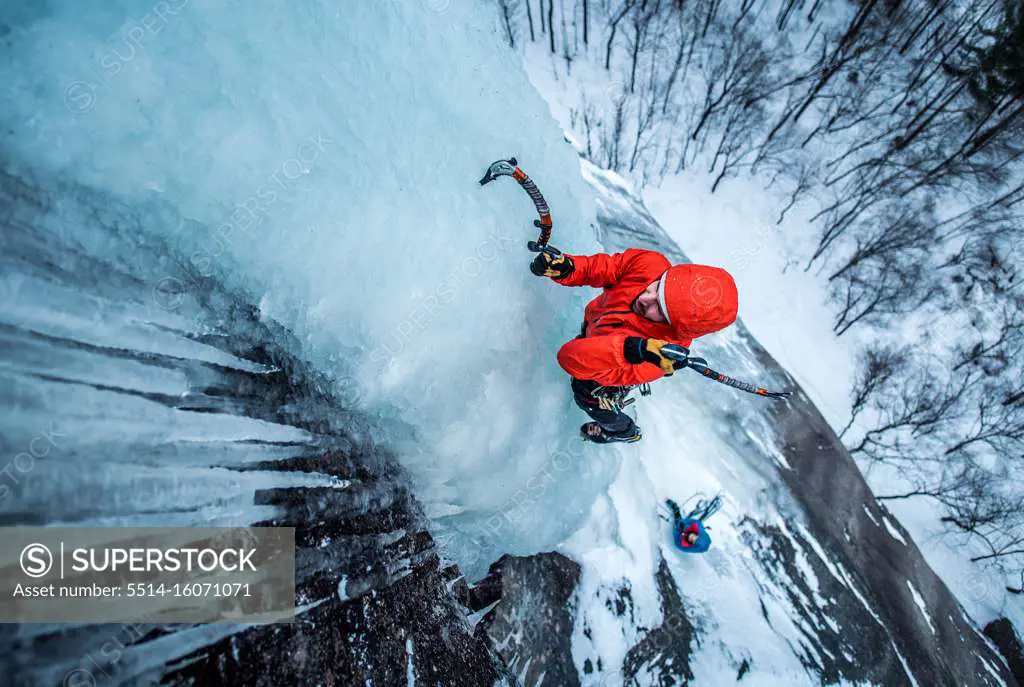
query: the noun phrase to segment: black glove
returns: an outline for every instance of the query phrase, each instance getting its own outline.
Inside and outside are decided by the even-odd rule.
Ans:
[[[532,261],[530,267],[531,272],[535,275],[549,277],[555,279],[562,279],[569,276],[574,270],[574,264],[571,258],[565,254],[560,254],[556,256],[552,256],[547,251],[541,251]]]
[[[628,363],[637,364],[647,362],[658,365],[666,376],[672,375],[675,371],[686,366],[686,361],[689,350],[682,346],[657,339],[647,339],[639,337],[627,337],[624,346],[624,355]]]

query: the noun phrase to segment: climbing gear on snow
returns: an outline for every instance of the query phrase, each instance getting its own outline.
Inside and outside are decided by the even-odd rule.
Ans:
[[[721,494],[719,494],[707,501],[700,499],[687,517],[699,520],[704,521],[716,513],[721,509]]]

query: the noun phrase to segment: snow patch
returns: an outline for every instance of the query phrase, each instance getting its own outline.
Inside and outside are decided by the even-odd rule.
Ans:
[[[406,651],[406,669],[407,687],[415,687],[414,652],[413,638],[407,637],[405,645]]]
[[[896,527],[892,524],[887,516],[883,515],[883,522],[888,533],[894,538],[906,546],[907,542],[900,533]]]
[[[993,666],[983,657],[977,654],[974,654],[978,657],[986,671],[992,676],[999,685],[1006,687],[1006,683],[1000,675],[997,669]]]
[[[927,607],[922,595],[918,592],[910,580],[906,580],[906,584],[910,591],[916,604],[929,627],[933,635],[937,634],[936,629],[931,617],[927,611]]]
[[[849,574],[841,564],[830,560],[821,546],[805,527],[799,523],[795,523],[804,538],[822,561],[833,576],[851,591],[864,607],[872,616],[879,625],[885,628],[885,624],[873,609],[871,605],[859,590]]]
[[[900,662],[909,681],[913,687],[918,687],[918,684],[912,673],[906,660],[898,648],[894,640],[890,635],[890,642],[898,659]]]

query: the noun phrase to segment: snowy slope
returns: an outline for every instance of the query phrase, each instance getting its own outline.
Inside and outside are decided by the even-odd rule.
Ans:
[[[875,336],[854,330],[838,340],[830,326],[835,313],[821,300],[826,288],[822,276],[802,269],[807,246],[815,245],[814,227],[806,221],[813,205],[799,204],[790,210],[781,224],[776,223],[779,210],[786,202],[754,179],[744,178],[725,183],[711,196],[707,191],[708,181],[697,174],[678,175],[658,188],[644,189],[644,199],[670,236],[695,260],[723,265],[735,275],[747,306],[741,305],[741,316],[757,339],[798,382],[835,430],[850,423],[850,386],[858,348],[863,345],[858,336]],[[996,570],[971,562],[970,557],[989,554],[981,540],[967,541],[951,534],[940,520],[946,514],[938,504],[926,498],[888,501],[892,514],[881,523],[889,529],[896,520],[920,543],[930,566],[936,570],[978,624],[984,625],[999,617],[1010,617],[1018,626],[1024,623],[1024,599],[1003,591],[1006,582]],[[900,493],[906,479],[896,473],[864,466],[873,489],[880,494]],[[922,329],[908,326],[907,337],[919,337]]]
[[[851,422],[850,402],[858,355],[868,343],[891,338],[906,341],[927,339],[934,318],[906,318],[896,334],[855,327],[837,339],[832,327],[838,308],[827,301],[828,271],[804,269],[820,236],[814,217],[827,195],[802,197],[792,206],[788,192],[768,183],[774,176],[762,168],[757,174],[739,173],[718,183],[718,157],[713,158],[708,154],[661,180],[655,173],[638,193],[666,234],[694,261],[723,266],[736,278],[740,293],[740,316],[757,340],[801,386],[834,430],[842,430]],[[555,5],[555,25],[564,20],[577,32],[556,37],[559,55],[552,54],[542,28],[535,42],[526,34],[525,19],[520,11],[516,41],[532,82],[547,100],[554,116],[600,159],[608,159],[620,105],[625,103],[626,129],[644,113],[644,77],[638,79],[638,94],[630,95],[627,86],[635,40],[620,31],[614,41],[610,69],[605,67],[609,16],[627,5],[597,5],[591,17],[593,35],[604,35],[585,48],[577,27],[582,25],[581,4]],[[889,501],[892,519],[908,530],[922,547],[929,564],[936,569],[975,621],[983,625],[1002,616],[1024,625],[1024,597],[1003,592],[1006,583],[1016,583],[1015,573],[1004,578],[997,570],[969,559],[991,553],[980,539],[958,536],[942,523],[943,508],[926,497]],[[703,76],[700,69],[688,72],[673,94],[689,93],[680,99],[680,127],[691,126],[703,110]],[[644,139],[642,158],[677,149],[683,140],[667,121],[656,122]],[[878,494],[899,493],[913,489],[897,471],[862,465]],[[756,6],[765,41],[787,56],[784,34],[768,28],[772,9],[784,3],[768,3]],[[841,21],[854,3],[813,3],[818,19]],[[656,62],[652,70],[671,64],[671,54],[641,49],[641,75],[649,59]],[[707,3],[688,7],[721,8],[726,14],[748,4],[722,5]],[[624,168],[632,134],[626,133],[619,159]],[[858,436],[866,416],[862,413],[845,440]],[[569,45],[574,58],[569,62],[561,52]],[[787,31],[794,37],[800,32],[791,23]],[[640,178],[643,164],[634,172]]]
[[[802,391],[791,404],[779,404],[733,391],[693,375],[683,374],[654,386],[654,395],[634,405],[646,439],[637,446],[589,449],[619,456],[619,471],[608,490],[591,508],[587,523],[560,550],[581,563],[572,653],[584,684],[656,684],[690,678],[693,684],[720,684],[723,676],[740,674],[752,684],[935,684],[951,681],[996,685],[1009,677],[993,678],[989,667],[1003,665],[997,654],[976,636],[976,629],[912,544],[879,511],[859,471]],[[584,174],[598,192],[599,215],[598,236],[609,252],[631,245],[654,247],[679,260],[681,255],[622,179],[583,162]],[[722,371],[774,387],[790,388],[795,384],[740,325],[698,342],[693,349]],[[668,540],[667,525],[658,519],[656,504],[668,497],[681,501],[722,491],[727,505],[712,521],[713,550],[703,557],[679,555]],[[677,641],[691,644],[688,665],[672,667],[662,651],[638,666],[634,650],[659,626]],[[665,618],[664,570],[669,573],[685,610]],[[583,666],[602,666],[588,674]]]

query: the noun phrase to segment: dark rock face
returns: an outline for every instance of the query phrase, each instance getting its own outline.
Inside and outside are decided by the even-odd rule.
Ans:
[[[746,519],[741,524],[744,542],[750,547],[755,558],[766,572],[761,593],[787,598],[791,609],[803,622],[797,623],[806,646],[799,649],[799,658],[809,672],[818,672],[824,684],[846,680],[888,685],[906,685],[910,683],[886,631],[873,617],[872,612],[862,604],[850,587],[836,578],[821,559],[812,552],[811,544],[798,532],[783,533],[779,528]],[[801,572],[803,565],[809,565],[816,579],[814,590]],[[762,605],[764,617],[770,626],[778,620]]]
[[[1000,650],[1018,684],[1024,686],[1024,643],[1017,634],[1011,621],[1006,618],[1000,618],[991,622],[984,628],[984,632]]]
[[[297,596],[317,605],[291,625],[253,629],[203,648],[184,668],[168,671],[162,679],[169,684],[326,684],[405,684],[410,677],[427,684],[448,683],[457,675],[461,685],[487,685],[509,681],[500,659],[485,642],[473,636],[462,606],[456,602],[441,571],[433,540],[416,514],[415,502],[399,482],[368,484],[362,497],[339,496],[331,489],[284,489],[256,494],[260,502],[286,504],[289,516],[261,524],[297,527]]]
[[[511,672],[517,676],[524,687],[544,684],[571,687],[579,684],[579,677],[571,655],[571,641],[574,621],[572,600],[580,575],[580,565],[558,553],[545,553],[527,557],[504,556],[491,566],[486,577],[469,591],[473,610],[481,610],[493,603],[498,602],[482,619],[477,627],[477,636],[486,639],[498,652]]]
[[[990,646],[980,641],[957,600],[928,564],[908,534],[900,532],[892,518],[887,522],[903,538],[902,542],[889,532],[883,522],[887,512],[877,503],[858,468],[821,415],[801,393],[788,404],[773,406],[773,418],[783,443],[786,460],[793,468],[780,473],[805,512],[812,535],[827,553],[829,559],[844,566],[851,583],[858,588],[880,619],[873,624],[886,630],[892,646],[900,652],[918,684],[938,685],[971,684],[996,684],[990,671],[1001,671],[1008,681],[1005,668]],[[873,669],[895,680],[902,671],[893,667],[890,649],[883,643],[867,643],[857,652],[859,664],[879,662]],[[926,604],[929,619],[921,612],[911,586]],[[872,633],[871,623],[859,622],[855,625],[863,632]],[[765,365],[775,364],[765,353]],[[819,575],[821,581],[832,575]],[[854,604],[847,602],[844,612]]]
[[[696,636],[695,630],[687,616],[682,599],[670,574],[665,560],[661,559],[656,576],[656,582],[661,602],[662,624],[648,632],[645,637],[630,649],[623,660],[623,675],[627,680],[635,681],[638,674],[642,674],[654,684],[664,687],[689,683],[694,677],[690,667],[692,644]]]
[[[410,675],[420,684],[492,685],[510,680],[486,642],[469,634],[462,609],[445,597],[436,567],[426,566],[389,585],[344,603],[335,597],[303,615],[296,625],[259,628],[203,648],[186,667],[168,672],[163,679],[170,684],[277,685],[321,684],[326,685],[375,684],[388,685],[406,684]]]
[[[478,634],[484,634],[498,651],[512,672],[517,674],[523,685],[579,685],[579,676],[570,651],[574,620],[572,601],[580,575],[580,565],[558,553],[545,553],[526,557],[505,556],[491,566],[488,575],[469,591],[473,607],[482,609],[494,604],[478,625]],[[687,615],[682,599],[662,558],[656,576],[663,619],[659,626],[643,633],[643,638],[627,651],[623,664],[623,675],[627,684],[653,684],[666,686],[685,684],[694,677],[689,665],[696,632]],[[631,617],[633,603],[629,588],[625,586],[616,590],[607,600],[610,611],[621,617]],[[599,657],[596,661],[586,659],[580,669],[585,676],[603,672]]]

